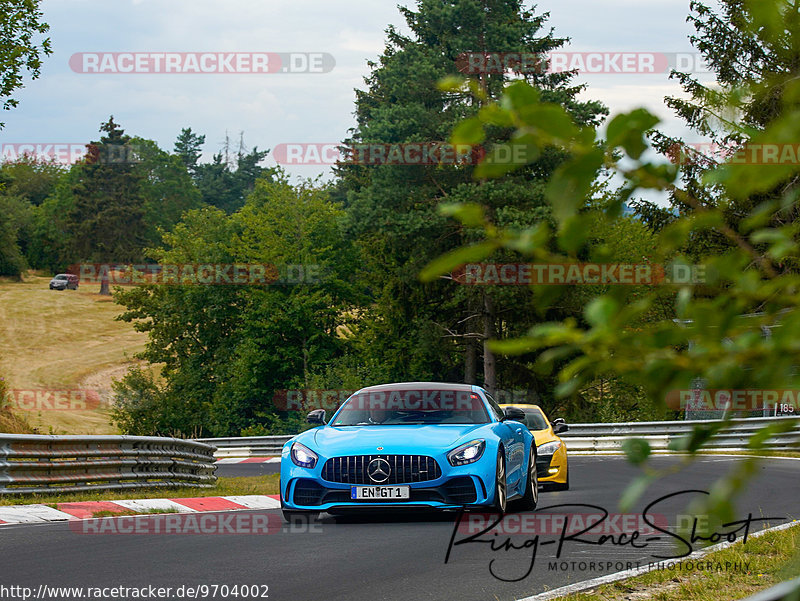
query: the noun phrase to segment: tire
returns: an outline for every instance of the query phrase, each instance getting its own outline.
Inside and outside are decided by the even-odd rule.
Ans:
[[[502,449],[498,452],[497,461],[495,487],[494,501],[491,506],[492,511],[502,516],[507,512],[507,492],[506,475],[504,455]]]
[[[538,489],[539,485],[536,467],[534,450],[531,449],[530,454],[528,475],[525,486],[525,492],[522,498],[515,502],[515,508],[521,511],[534,511],[538,503]]]

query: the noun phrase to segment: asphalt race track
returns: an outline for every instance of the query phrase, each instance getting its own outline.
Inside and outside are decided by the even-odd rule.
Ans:
[[[648,564],[654,555],[673,556],[686,548],[664,533],[639,548],[608,543],[601,546],[566,540],[560,559],[554,562],[559,533],[540,533],[536,560],[528,576],[516,582],[504,582],[491,575],[490,568],[503,579],[522,578],[530,567],[535,533],[518,534],[511,539],[518,549],[492,551],[490,543],[473,543],[454,546],[448,564],[443,563],[454,531],[453,516],[425,515],[336,518],[324,514],[320,524],[276,527],[277,532],[267,535],[85,534],[73,531],[67,523],[0,527],[0,554],[4,584],[36,588],[42,583],[55,586],[138,587],[150,585],[175,588],[205,584],[267,585],[271,601],[403,600],[414,599],[459,600],[516,599],[623,569],[614,562]],[[639,471],[620,457],[583,457],[570,458],[572,491],[541,493],[536,519],[550,519],[551,514],[597,514],[597,509],[574,507],[547,508],[558,504],[592,504],[616,513],[619,492]],[[800,460],[766,460],[737,507],[737,518],[772,516],[769,526],[800,518]],[[688,470],[656,481],[635,510],[639,515],[646,505],[666,495],[692,489],[704,490],[739,458],[712,456],[702,458]],[[679,514],[686,514],[686,503],[700,493],[691,493],[661,501],[649,513],[663,515],[673,530]],[[237,475],[263,466],[227,466],[221,473],[226,476],[235,467]],[[676,463],[676,458],[664,457],[654,459],[661,467]],[[505,534],[494,539],[498,548],[505,539]],[[455,532],[456,543],[469,535]],[[762,528],[762,522],[754,522],[751,532]]]

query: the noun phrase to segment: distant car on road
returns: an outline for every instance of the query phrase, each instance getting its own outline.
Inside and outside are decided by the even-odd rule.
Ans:
[[[61,290],[70,289],[77,290],[79,285],[79,279],[77,275],[71,274],[58,274],[50,280],[49,288],[52,290]]]
[[[557,434],[567,431],[568,427],[562,418],[557,418],[551,423],[540,407],[534,404],[504,404],[502,408],[516,407],[525,413],[524,422],[533,435],[537,446],[537,457],[536,464],[539,484],[546,490],[569,490],[569,478],[567,452],[565,444]]]
[[[288,521],[298,514],[340,513],[368,510],[394,510],[402,508],[452,509],[477,507],[502,514],[512,500],[521,511],[534,511],[538,498],[535,439],[522,422],[525,413],[517,409],[502,410],[487,391],[474,385],[427,382],[410,382],[363,388],[347,399],[327,422],[323,409],[310,412],[308,421],[319,426],[293,437],[282,449],[280,495],[284,515]]]

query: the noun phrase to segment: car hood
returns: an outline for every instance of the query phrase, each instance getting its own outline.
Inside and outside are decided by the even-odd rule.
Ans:
[[[424,425],[321,427],[306,432],[297,439],[327,457],[360,454],[423,454],[448,451],[462,443],[485,435],[491,424],[465,425],[443,424],[441,425]],[[379,452],[378,447],[383,447]]]
[[[536,445],[539,446],[545,443],[560,440],[553,432],[551,428],[549,428],[542,430],[531,430],[531,432],[534,437]]]

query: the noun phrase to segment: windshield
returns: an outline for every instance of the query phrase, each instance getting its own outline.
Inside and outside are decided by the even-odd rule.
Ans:
[[[371,391],[356,394],[347,401],[336,415],[331,425],[336,426],[357,426],[444,424],[481,424],[490,422],[484,403],[478,395],[469,391],[429,389],[396,389],[385,391]]]
[[[536,409],[522,409],[525,413],[525,422],[524,422],[528,429],[533,430],[543,430],[548,429],[549,425],[541,412]]]
[[[66,275],[58,275],[53,279],[58,280],[66,280],[68,279]]]

